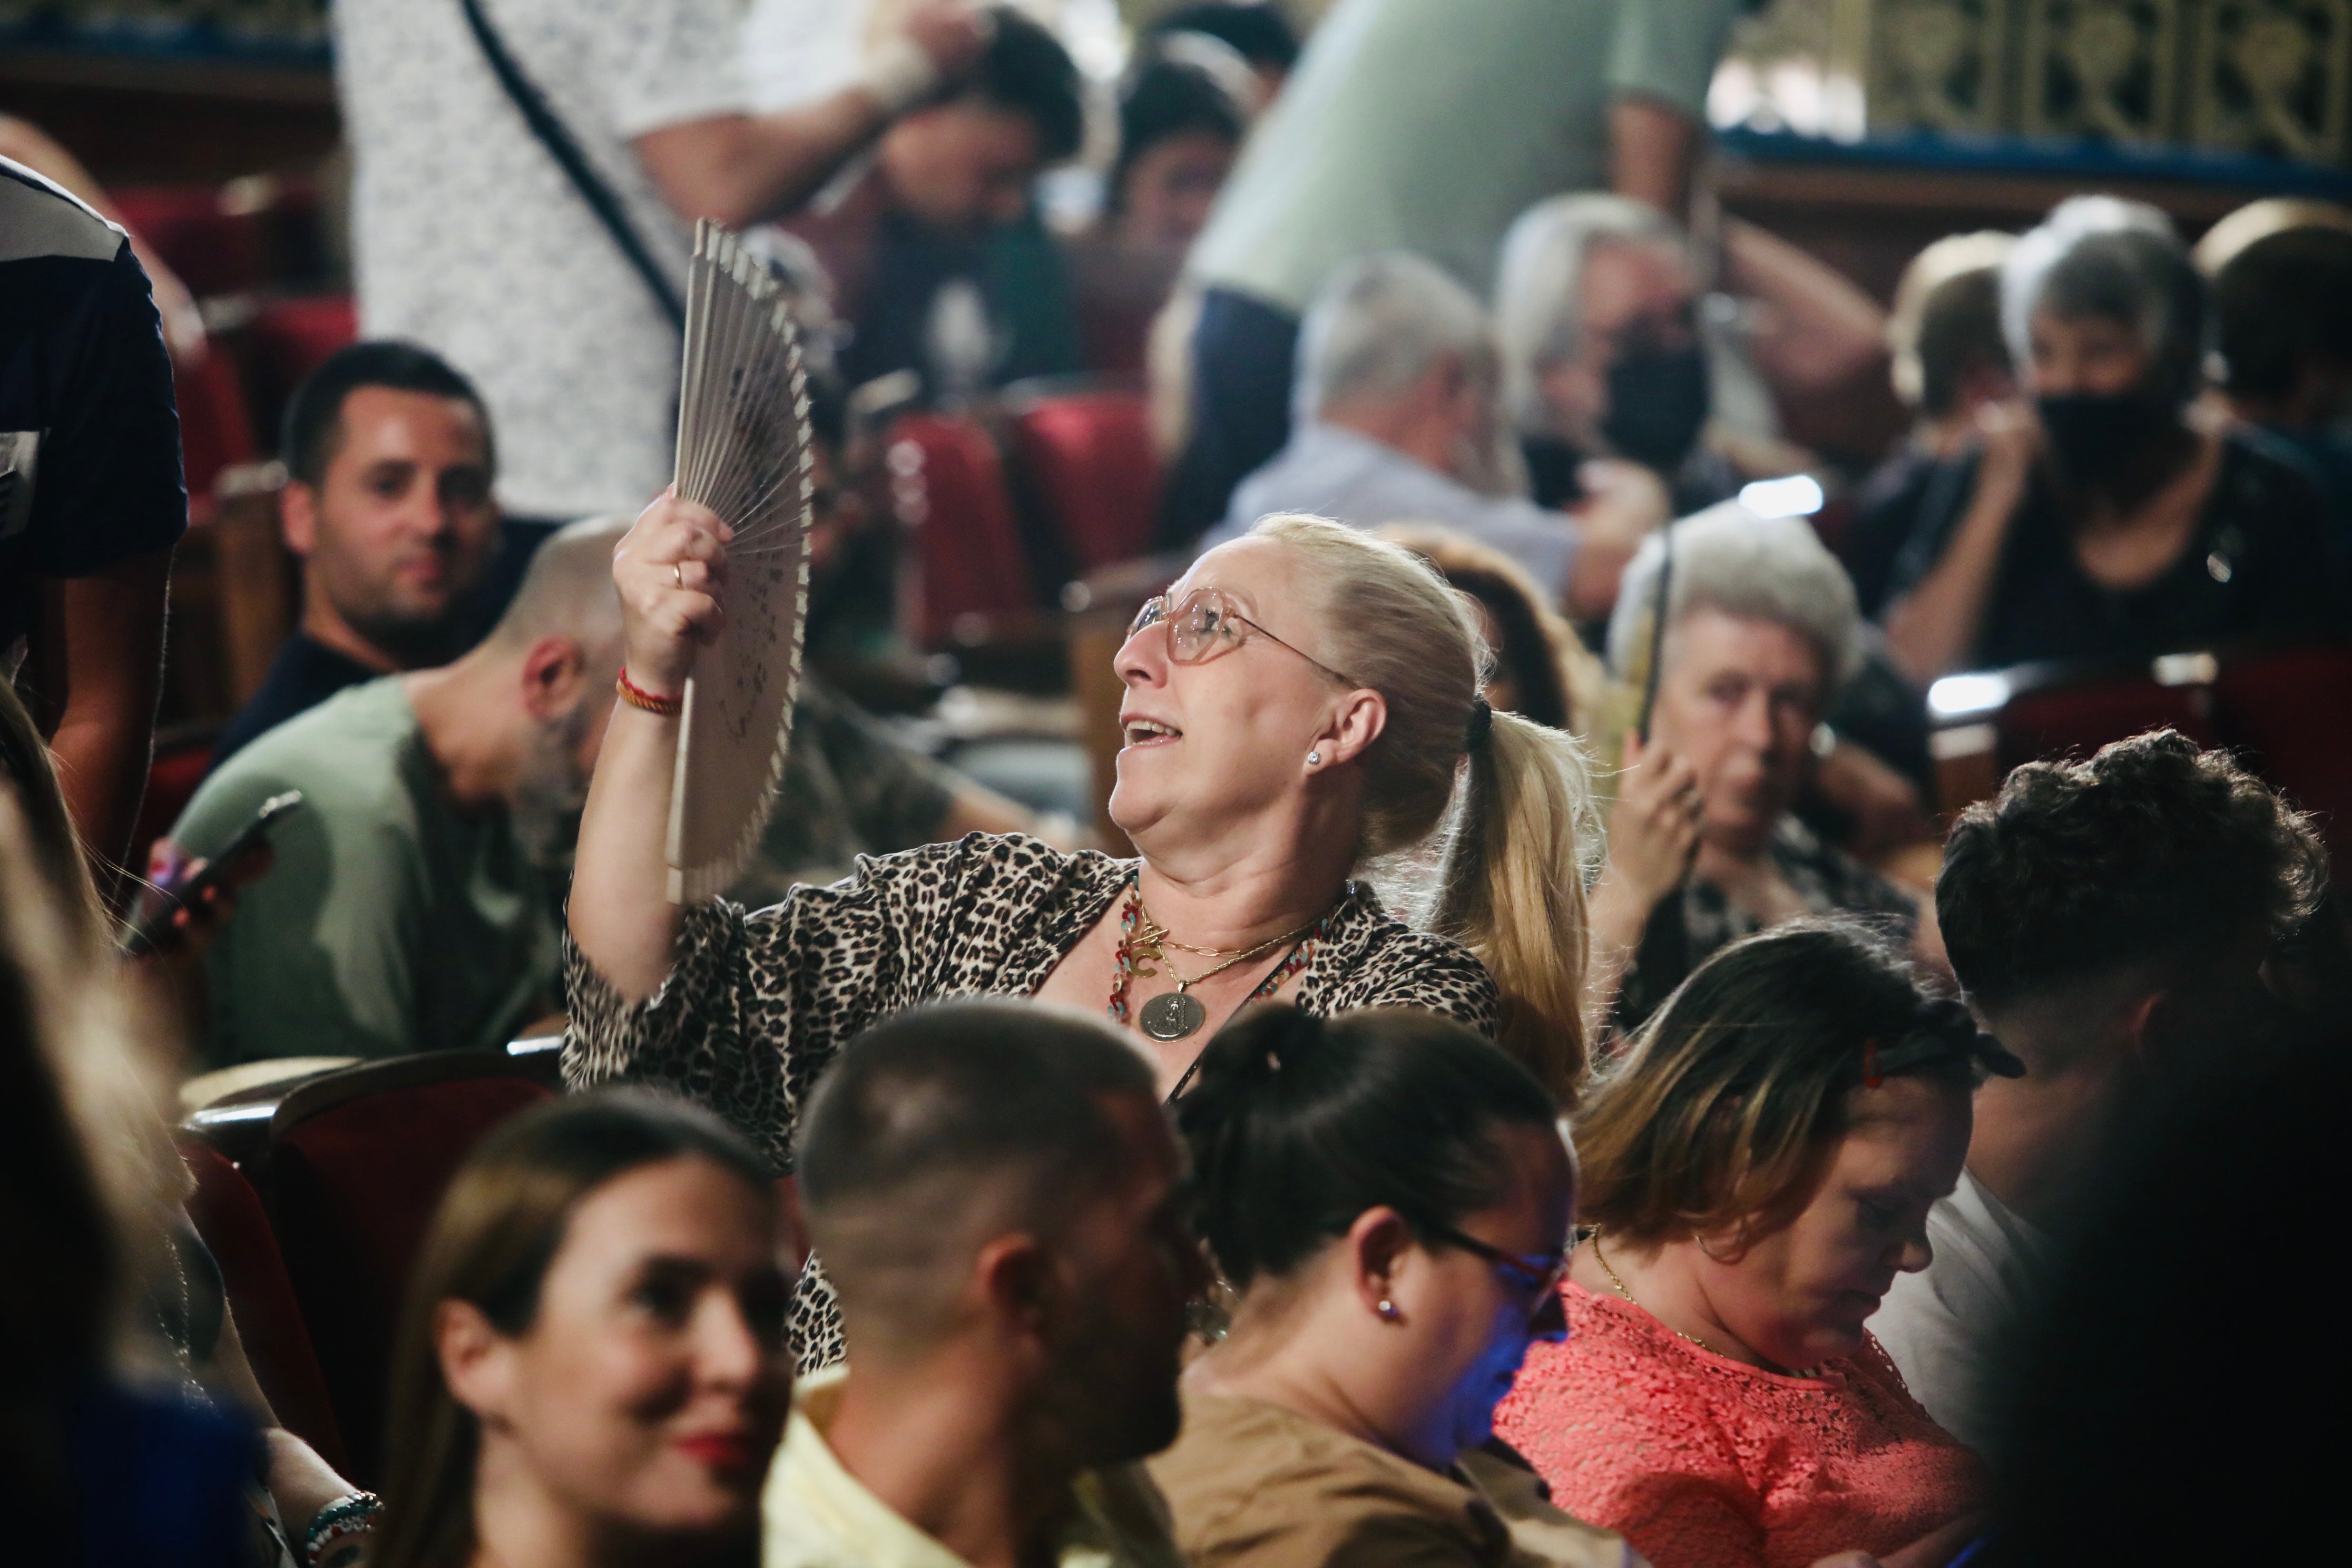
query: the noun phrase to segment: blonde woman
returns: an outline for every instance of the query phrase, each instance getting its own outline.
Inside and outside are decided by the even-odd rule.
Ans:
[[[847,1040],[873,1020],[950,994],[1028,997],[1107,1013],[1155,1058],[1163,1092],[1180,1094],[1199,1051],[1244,1002],[1274,995],[1317,1015],[1380,1005],[1440,1011],[1496,1037],[1559,1094],[1571,1094],[1585,1065],[1579,992],[1584,942],[1577,829],[1587,805],[1583,757],[1570,736],[1490,710],[1478,690],[1485,655],[1473,607],[1414,555],[1324,519],[1280,514],[1202,557],[1166,595],[1147,604],[1117,657],[1125,733],[1109,813],[1141,852],[1136,860],[1062,852],[1030,837],[982,836],[866,861],[855,878],[751,915],[723,904],[680,910],[667,902],[663,849],[678,724],[673,700],[718,605],[709,592],[725,570],[727,531],[707,510],[668,500],[649,508],[616,552],[631,688],[610,727],[583,823],[571,914],[572,1031],[566,1068],[576,1086],[625,1078],[674,1084],[723,1111],[784,1166],[806,1091]],[[1431,842],[1458,795],[1463,806],[1444,848],[1433,932],[1409,929],[1355,877],[1366,860]],[[803,1294],[803,1365],[838,1360],[838,1326],[828,1291]]]

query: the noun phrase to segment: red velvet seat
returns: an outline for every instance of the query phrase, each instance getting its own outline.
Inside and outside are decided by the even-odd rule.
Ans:
[[[1139,392],[1096,390],[1040,397],[1017,412],[1011,426],[1014,455],[1044,516],[1083,573],[1144,555],[1151,550],[1162,475],[1150,436],[1147,401]]]
[[[221,1269],[246,1354],[278,1422],[340,1469],[349,1462],[310,1337],[298,1305],[278,1245],[257,1194],[235,1164],[201,1139],[185,1138],[180,1149],[196,1180],[196,1192],[187,1204],[191,1218]]]
[[[2310,648],[2225,662],[2214,689],[2226,739],[2241,751],[2246,762],[2300,806],[2317,815],[2319,826],[2338,863],[2352,847],[2352,649]]]
[[[483,1134],[503,1119],[551,1096],[549,1089],[520,1075],[530,1069],[500,1053],[437,1053],[368,1064],[303,1085],[282,1101],[273,1120],[264,1182],[286,1260],[344,1437],[354,1479],[371,1485],[378,1479],[389,1357],[412,1266],[447,1182]]]
[[[2168,725],[2206,747],[2218,743],[2209,690],[2199,685],[2165,685],[2144,679],[2098,679],[2026,691],[2011,698],[1998,717],[2000,764],[2003,772],[2028,761],[2088,757],[2103,745]]]
[[[887,454],[892,509],[909,542],[912,631],[925,647],[941,648],[984,639],[992,624],[1030,615],[1040,606],[996,446],[984,428],[966,416],[926,413],[906,416],[893,426]]]
[[[213,748],[213,736],[208,732],[194,739],[157,746],[131,846],[135,871],[145,871],[145,855],[155,839],[168,834],[205,775]]]
[[[289,391],[332,353],[358,340],[358,321],[354,299],[348,295],[322,295],[274,300],[260,310],[248,329],[254,350],[274,383]]]
[[[268,281],[271,265],[269,239],[264,215],[226,203],[220,186],[205,185],[117,187],[109,194],[127,227],[158,254],[194,295],[201,297],[254,289]]]

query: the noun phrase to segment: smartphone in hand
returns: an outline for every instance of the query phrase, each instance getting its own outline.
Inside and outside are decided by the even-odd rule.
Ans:
[[[183,872],[156,884],[142,899],[122,934],[120,945],[126,957],[140,958],[158,952],[177,913],[197,902],[208,889],[231,881],[257,847],[267,843],[274,824],[304,803],[299,790],[290,790],[266,799],[252,818],[192,876]]]

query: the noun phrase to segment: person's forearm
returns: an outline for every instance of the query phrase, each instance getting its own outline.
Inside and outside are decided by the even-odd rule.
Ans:
[[[91,861],[100,894],[111,906],[120,892],[120,871],[142,847],[131,843],[146,785],[159,697],[170,551],[137,557],[89,577],[67,580],[52,600],[59,605],[63,625],[63,707],[50,743],[69,811]]]
[[[639,137],[635,144],[672,207],[688,218],[704,217],[734,227],[785,215],[800,206],[888,125],[890,118],[881,101],[866,87],[852,87],[803,108],[761,115],[744,115],[661,129]]]
[[[581,825],[569,908],[570,929],[583,956],[625,998],[639,1002],[657,990],[673,967],[679,910],[668,899],[667,829],[679,721],[618,702],[602,746]]]
[[[1678,110],[1648,98],[1628,97],[1616,100],[1609,109],[1612,188],[1614,192],[1659,208],[1681,223],[1687,220],[1693,170],[1704,130]]]
[[[1861,377],[1879,375],[1885,358],[1885,312],[1861,288],[1818,259],[1752,224],[1727,218],[1724,221],[1725,283],[1732,293],[1757,300],[1764,309],[1766,321],[1750,340],[1759,367],[1777,392],[1819,395]]]
[[[1980,472],[1971,508],[1939,561],[1911,593],[1891,606],[1885,620],[1888,653],[1907,678],[1922,686],[1964,665],[1975,648],[2017,500],[2007,486],[1988,484]]]

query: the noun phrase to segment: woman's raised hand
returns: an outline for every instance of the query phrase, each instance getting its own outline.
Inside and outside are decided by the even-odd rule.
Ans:
[[[698,647],[716,637],[725,619],[717,596],[727,579],[726,548],[733,531],[707,507],[677,498],[673,490],[665,492],[644,510],[615,548],[614,574],[622,608],[626,674],[635,684],[658,696],[674,696],[682,691]]]
[[[1625,736],[1625,767],[1609,822],[1608,869],[1636,900],[1644,914],[1680,885],[1688,871],[1696,847],[1701,817],[1701,795],[1693,764],[1658,742],[1644,744],[1634,732]]]

